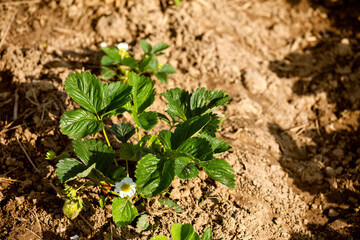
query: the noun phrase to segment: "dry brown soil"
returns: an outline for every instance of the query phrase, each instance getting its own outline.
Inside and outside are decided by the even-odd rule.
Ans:
[[[0,239],[67,239],[76,234],[83,239],[148,239],[159,234],[169,235],[170,225],[175,222],[192,223],[198,233],[203,233],[206,228],[213,227],[213,238],[235,239],[360,239],[360,129],[360,33],[359,2],[355,0],[186,0],[179,7],[167,0],[75,0],[13,1],[0,1],[0,40],[5,38],[0,50]],[[94,204],[74,220],[67,219],[62,213],[63,200],[56,190],[62,188],[54,172],[55,161],[44,160],[46,151],[52,149],[58,153],[71,149],[71,141],[59,132],[59,118],[73,103],[64,90],[64,80],[71,73],[85,69],[99,75],[99,61],[102,55],[99,45],[102,40],[112,45],[122,41],[129,43],[131,52],[137,56],[141,53],[138,42],[142,38],[152,43],[165,42],[171,45],[160,62],[170,62],[178,71],[165,86],[156,82],[157,93],[175,87],[193,90],[203,86],[211,90],[222,89],[230,95],[233,100],[219,112],[227,117],[218,136],[228,141],[233,148],[222,157],[234,167],[236,175],[236,190],[231,190],[207,178],[203,172],[193,181],[175,181],[169,190],[171,198],[183,208],[183,212],[161,209],[156,200],[149,200],[147,210],[152,224],[158,224],[157,229],[140,232],[133,226],[116,229],[111,219],[111,208],[102,209],[96,205],[96,191],[88,193]],[[158,97],[156,107],[162,111],[164,100]],[[15,13],[14,20],[6,34],[6,30]]]

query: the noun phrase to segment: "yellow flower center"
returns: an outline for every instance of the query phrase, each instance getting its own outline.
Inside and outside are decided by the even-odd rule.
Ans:
[[[130,191],[131,188],[129,184],[125,183],[121,186],[121,190],[124,192],[126,192]]]

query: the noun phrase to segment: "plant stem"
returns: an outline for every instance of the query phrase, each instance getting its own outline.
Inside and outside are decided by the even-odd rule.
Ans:
[[[104,135],[104,136],[109,147],[111,147],[111,145],[107,136],[105,129],[105,127],[103,127],[103,130],[102,128]],[[114,158],[115,167],[116,166],[118,166],[116,159]]]
[[[128,160],[126,160],[126,165],[127,177],[129,177],[129,173]]]
[[[137,125],[138,124],[135,124],[137,133],[138,135],[138,140],[140,141],[141,140],[141,136],[139,128]]]

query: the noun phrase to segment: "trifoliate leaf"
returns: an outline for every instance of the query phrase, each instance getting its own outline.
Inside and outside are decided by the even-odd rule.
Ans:
[[[209,177],[219,182],[232,189],[236,188],[235,187],[235,178],[234,171],[229,163],[222,159],[217,159],[213,159],[208,161],[203,161],[198,164],[205,170],[205,171]]]
[[[138,212],[135,206],[127,199],[118,197],[113,200],[112,207],[113,207],[112,212],[112,216],[115,223],[117,227],[122,227],[130,224],[135,218],[138,214]]]
[[[212,159],[213,155],[212,147],[211,145],[206,139],[202,138],[189,138],[189,139],[182,143],[177,149],[177,151],[184,152],[190,155],[199,160],[204,161]]]
[[[100,73],[103,78],[105,79],[109,79],[113,78],[116,74],[116,73],[112,68],[104,66],[102,66],[101,69],[101,73]]]
[[[160,207],[160,208],[164,208],[165,207],[173,209],[177,211],[183,211],[183,209],[177,204],[171,200],[169,199],[158,199],[159,203],[161,204]]]
[[[187,113],[188,103],[190,98],[190,94],[186,90],[182,90],[178,88],[174,88],[176,89],[171,89],[162,94],[168,102],[167,105],[168,109],[167,112],[172,116],[178,117],[179,118],[183,120],[187,120]]]
[[[83,141],[78,140],[72,142],[74,149],[75,153],[80,160],[87,166],[92,166],[90,165],[96,164],[95,168],[102,172],[106,172],[110,166],[113,162],[115,157],[115,152],[112,147],[107,146],[102,142],[98,140],[92,139],[86,139]]]
[[[139,76],[135,73],[130,71],[129,76],[129,83],[131,87],[132,85],[131,96],[133,104],[133,111],[134,111],[138,114],[140,114],[144,111],[154,102],[155,98],[154,82],[149,78],[144,76]]]
[[[207,125],[202,129],[201,133],[204,133],[209,135],[215,137],[217,132],[218,132],[220,121],[219,117],[215,114],[209,113],[211,114],[205,114],[208,115],[211,119]]]
[[[160,73],[154,73],[155,77],[159,80],[160,80],[160,82],[164,84],[167,83],[168,79],[167,75],[168,74],[164,73],[158,72]]]
[[[191,162],[191,159],[185,157],[181,157],[176,159],[175,160],[175,174],[178,178],[187,180],[188,179],[192,179],[196,177],[199,173],[199,171],[197,165],[193,162]]]
[[[149,43],[145,40],[140,40],[139,42],[142,49],[145,53],[150,53],[152,51],[152,47],[150,43]]]
[[[171,228],[171,235],[173,240],[200,240],[200,238],[196,232],[194,230],[193,226],[190,224],[186,224],[174,223]]]
[[[149,226],[150,225],[148,219],[149,215],[145,214],[144,214],[140,216],[137,221],[136,228],[140,231],[145,231]]]
[[[159,43],[155,45],[152,50],[152,53],[155,54],[164,50],[168,48],[170,46],[167,44],[163,43]]]
[[[169,64],[164,64],[158,71],[159,73],[174,74],[176,73],[176,70]]]
[[[79,73],[74,73],[67,77],[65,83],[65,88],[69,95],[81,106],[85,109],[95,114],[101,110],[103,102],[102,101],[102,96],[104,92],[104,87],[102,82],[94,75],[88,72],[83,72]]]
[[[148,112],[144,112],[140,114],[140,115],[136,117],[134,115],[134,120],[138,126],[146,131],[150,131],[158,122],[158,116],[156,112],[150,111]]]
[[[194,136],[198,133],[208,124],[211,119],[209,116],[205,115],[206,116],[198,116],[186,121],[179,125],[177,127],[171,137],[171,139],[172,149],[176,149],[185,141],[190,138]]]
[[[204,133],[205,134],[201,134],[200,137],[205,139],[211,144],[214,155],[217,155],[227,151],[230,149],[231,149],[231,147],[226,141],[218,139],[217,137],[214,137]]]
[[[158,136],[160,141],[164,147],[165,149],[169,149],[173,148],[171,146],[171,140],[172,132],[169,130],[162,130],[159,134]]]
[[[56,173],[61,183],[64,183],[68,181],[72,180],[76,178],[78,174],[86,170],[86,167],[77,160],[72,158],[66,158],[59,161],[56,166]]]
[[[119,140],[124,143],[128,141],[135,133],[135,127],[132,125],[128,123],[122,122],[123,123],[116,124],[111,127],[111,129]]]
[[[68,136],[73,139],[80,139],[95,133],[99,131],[104,127],[104,123],[102,121],[98,120],[96,116],[89,112],[83,109],[77,109],[75,110],[70,110],[65,112],[61,117],[60,124],[60,128],[63,134]]]
[[[166,159],[160,156],[149,154],[145,156],[138,162],[136,171],[135,172],[135,176],[137,180],[136,183],[138,190],[139,194],[145,197],[153,197],[160,193],[168,188],[175,176],[174,171],[174,165],[172,160]]]
[[[64,215],[65,215],[72,220],[76,218],[84,207],[82,200],[79,197],[77,200],[73,199],[65,199],[65,201],[63,207],[63,211]]]

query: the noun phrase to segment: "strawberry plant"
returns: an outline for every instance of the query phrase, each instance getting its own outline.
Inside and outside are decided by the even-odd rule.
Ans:
[[[176,73],[175,69],[171,65],[167,64],[161,65],[158,61],[157,56],[164,55],[163,50],[167,49],[170,46],[162,42],[153,46],[145,40],[140,40],[140,45],[144,53],[140,60],[136,60],[129,54],[128,49],[128,43],[121,43],[114,47],[106,47],[106,44],[102,44],[102,49],[106,55],[103,56],[101,60],[101,74],[103,78],[108,79],[116,77],[121,81],[128,81],[128,75],[130,72],[134,72],[140,75],[144,75],[150,77],[153,75],[159,80],[163,83],[166,83],[168,79],[168,74]]]
[[[66,184],[63,193],[67,196],[63,208],[65,215],[72,219],[76,217],[87,205],[82,198],[85,189],[91,186],[99,188],[100,200],[99,204],[103,207],[108,201],[112,201],[112,216],[115,223],[118,227],[130,224],[139,213],[140,208],[138,204],[142,202],[144,198],[151,198],[163,193],[175,178],[186,179],[196,178],[202,168],[209,177],[231,188],[235,188],[235,177],[232,167],[224,160],[216,157],[231,148],[228,143],[215,137],[220,123],[219,117],[212,112],[218,107],[226,104],[231,99],[225,92],[216,90],[212,92],[202,88],[190,93],[177,87],[161,94],[167,101],[167,110],[163,113],[148,110],[155,100],[154,82],[148,77],[132,72],[128,72],[128,82],[119,81],[106,84],[101,82],[99,78],[87,72],[73,73],[66,79],[65,88],[74,101],[79,104],[82,108],[66,111],[61,118],[60,127],[62,133],[73,139],[72,144],[74,151],[73,155],[65,154],[56,165],[56,172],[60,182]],[[104,121],[109,117],[119,115],[126,112],[132,116],[133,123],[123,122],[106,128]],[[116,155],[108,137],[109,129],[122,144],[119,155]],[[149,134],[160,119],[168,124],[168,129],[164,129],[157,134]],[[101,131],[106,143],[100,140],[85,138]],[[76,179],[84,179],[80,185],[67,185]],[[141,135],[140,128],[146,133]]]

